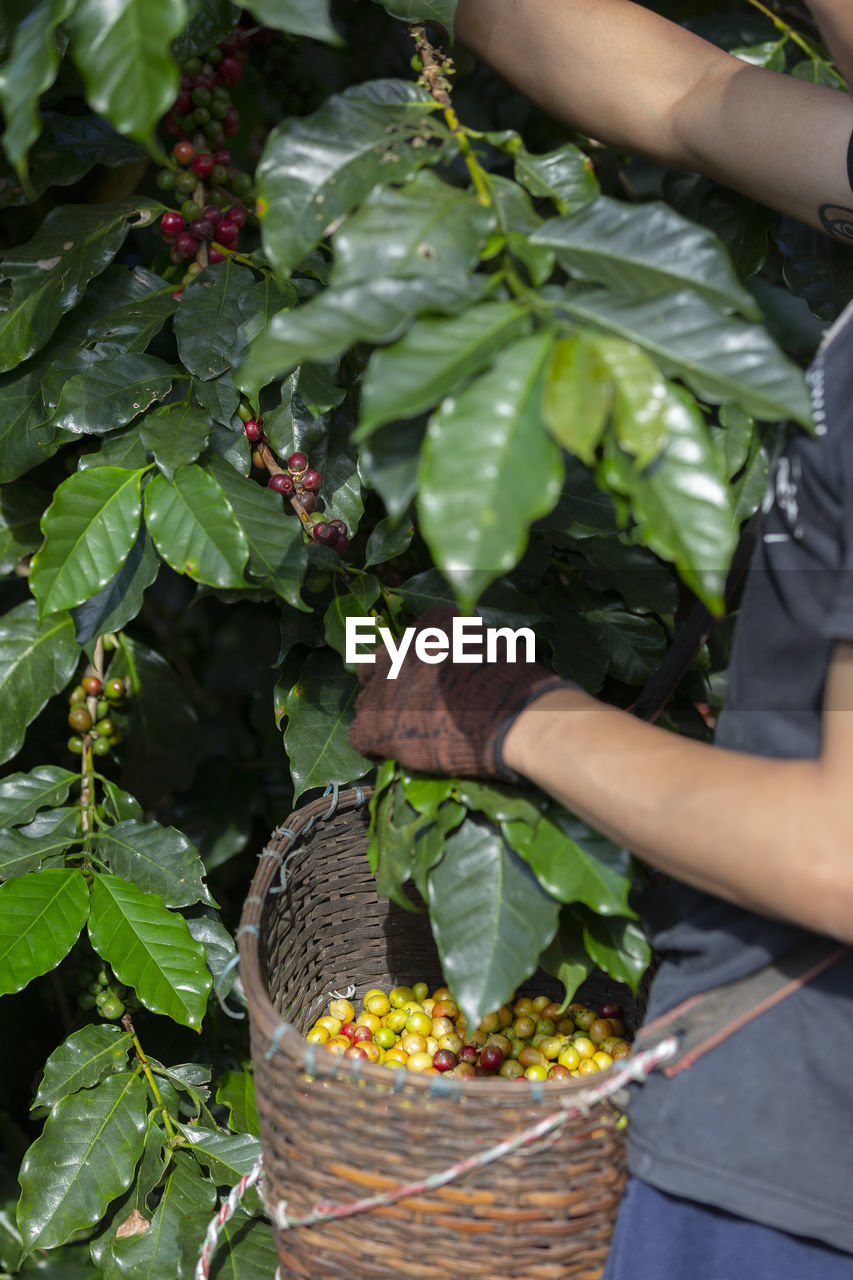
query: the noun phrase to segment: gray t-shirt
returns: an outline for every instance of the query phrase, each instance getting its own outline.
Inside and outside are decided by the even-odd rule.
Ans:
[[[629,1166],[633,1174],[660,1189],[719,1207],[754,1221],[853,1252],[853,951],[826,973],[755,1020],[671,1080],[658,1075],[633,1090],[629,1128]],[[718,746],[775,758],[815,758],[820,752],[823,691],[835,641],[853,639],[853,306],[830,331],[809,373],[818,437],[795,434],[781,453],[768,489],[760,539],[750,569],[735,636],[726,703],[717,734]],[[775,922],[670,881],[651,894],[646,920],[653,946],[665,957],[652,988],[649,1019],[694,994],[751,973],[778,957],[806,936],[802,929]],[[779,807],[788,802],[780,790]]]

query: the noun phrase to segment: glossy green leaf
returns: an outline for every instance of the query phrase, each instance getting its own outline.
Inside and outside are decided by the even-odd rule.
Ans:
[[[408,181],[421,166],[438,161],[439,150],[424,146],[413,147],[412,140],[424,132],[433,134],[438,127],[430,122],[431,100],[427,92],[406,81],[380,80],[352,87],[328,99],[313,115],[288,121],[271,131],[256,175],[264,246],[271,263],[282,276],[288,274],[324,235],[325,228],[356,206],[378,182],[387,184]]]
[[[141,483],[143,471],[104,467],[75,473],[59,486],[42,520],[45,541],[31,563],[30,585],[43,615],[81,604],[105,586],[119,569],[137,539],[142,506]]]
[[[732,316],[723,316],[700,296],[688,291],[668,294],[665,298],[634,302],[622,301],[607,290],[565,294],[564,308],[574,316],[636,343],[658,359],[665,373],[681,377],[699,397],[715,403],[736,403],[758,419],[793,418],[807,426],[811,424],[811,412],[802,372],[784,356],[762,326],[749,324]]]
[[[9,374],[0,374],[0,483],[14,480],[53,456],[61,445],[61,437],[57,437],[49,421],[50,414],[44,403],[42,392],[44,365],[36,360]],[[0,311],[0,326],[4,314]]]
[[[103,634],[119,631],[141,611],[145,591],[157,578],[162,563],[143,524],[130,551],[120,567],[107,585],[83,603],[72,610],[78,644],[83,645]]]
[[[89,895],[86,881],[80,871],[55,867],[10,879],[0,886],[0,995],[21,991],[33,978],[53,969],[68,953],[76,941],[89,912]]]
[[[207,464],[208,473],[220,487],[247,541],[249,550],[248,570],[252,577],[300,610],[306,609],[300,593],[307,563],[307,550],[300,523],[280,495],[239,474],[230,464],[220,457],[212,456]]]
[[[483,813],[495,823],[524,822],[533,829],[539,823],[545,803],[544,795],[537,792],[527,792],[516,786],[509,786],[497,783],[481,783],[467,778],[453,781],[453,795],[469,809],[474,809]]]
[[[249,556],[249,543],[218,483],[197,465],[178,468],[171,483],[161,475],[155,476],[146,490],[145,516],[148,529],[162,557],[176,572],[186,574],[198,581],[217,587],[238,587],[246,585],[243,570]]]
[[[230,933],[220,921],[207,915],[187,918],[187,925],[193,938],[204,946],[207,966],[213,979],[213,990],[222,1000],[229,994],[236,977],[236,969],[233,963],[236,955],[236,945]],[[247,844],[244,837],[243,848]]]
[[[212,982],[206,967],[203,947],[192,938],[182,917],[166,908],[157,894],[143,892],[136,885],[109,874],[97,874],[92,885],[92,907],[88,927],[93,947],[112,967],[121,983],[134,988],[140,1000],[153,1012],[164,1014],[183,1025],[196,1029],[200,1028]]]
[[[343,658],[346,648],[346,623],[348,618],[354,617],[363,618],[369,614],[380,593],[380,583],[378,578],[371,574],[366,574],[350,581],[350,591],[339,591],[335,583],[333,590],[333,595],[324,615],[324,631],[327,644],[334,648]]]
[[[545,424],[557,443],[588,464],[594,461],[596,448],[606,425],[613,400],[613,386],[607,366],[596,346],[582,334],[555,342],[545,375],[542,413]]]
[[[62,316],[79,302],[89,281],[111,262],[131,229],[148,226],[163,207],[156,202],[140,198],[116,204],[59,206],[50,212],[33,238],[27,244],[4,251],[1,271],[3,279],[11,283],[11,295],[0,315],[0,370],[9,370],[43,346],[53,334]]]
[[[637,615],[626,610],[619,601],[598,600],[590,606],[581,602],[580,606],[584,619],[594,627],[597,647],[606,657],[608,673],[614,678],[629,684],[643,685],[650,679],[665,655],[668,638],[657,620],[651,615]]]
[[[341,43],[330,17],[330,0],[251,0],[245,7],[258,21],[261,25],[296,35],[305,36],[335,44]]]
[[[613,413],[612,417],[614,429],[622,447],[635,456],[640,467],[652,461],[660,452],[667,435],[666,412],[669,396],[667,384],[654,361],[635,344],[613,337],[590,335],[588,339],[602,359],[614,389]]]
[[[299,680],[287,693],[284,704],[287,722],[284,734],[284,745],[289,757],[294,785],[294,800],[311,788],[336,783],[347,783],[364,775],[372,765],[349,746],[346,734],[354,714],[355,699],[359,689],[357,679],[344,669],[339,656],[326,648],[307,655]]]
[[[7,123],[3,136],[3,148],[11,164],[23,175],[26,171],[26,158],[30,148],[38,136],[40,127],[38,99],[54,82],[61,53],[55,28],[68,17],[74,6],[74,0],[40,0],[36,3],[21,6],[22,12],[16,12],[17,6],[12,5],[12,18],[16,22],[10,55],[0,70],[0,103]]]
[[[97,854],[114,874],[132,882],[145,893],[157,893],[168,907],[187,906],[198,901],[216,906],[203,879],[205,869],[197,851],[183,833],[172,827],[164,827],[155,822],[141,823],[131,819],[103,829],[97,835]]]
[[[160,332],[168,318],[178,311],[178,303],[173,296],[174,290],[161,276],[138,264],[131,270],[117,265],[104,272],[104,279],[124,280],[123,288],[130,296],[117,306],[107,301],[97,307],[87,330],[87,343],[118,354],[122,352],[143,352]],[[100,303],[95,286],[90,286],[85,302]]]
[[[44,809],[27,825],[14,829],[0,828],[0,880],[28,874],[36,871],[46,863],[51,866],[61,865],[65,854],[79,838],[77,823],[79,809]]]
[[[143,808],[134,797],[120,788],[110,780],[105,778],[100,782],[104,792],[104,805],[111,816],[117,823],[133,819],[142,821],[143,815]]]
[[[4,709],[0,721],[0,764],[11,759],[20,748],[27,727],[51,696],[63,689],[73,673],[79,659],[79,649],[74,639],[72,618],[65,612],[54,614],[39,623],[36,601],[29,600],[5,613],[0,620],[0,705]]]
[[[375,0],[391,15],[408,23],[436,22],[444,26],[452,37],[453,23],[459,0]]]
[[[495,829],[469,817],[447,840],[445,856],[429,875],[429,905],[431,922],[445,978],[470,1026],[477,1026],[485,1013],[510,1000],[517,987],[536,970],[540,951],[550,942],[557,930],[559,904],[543,890],[535,876]]]
[[[43,128],[29,155],[29,183],[36,196],[40,197],[50,186],[67,186],[75,184],[97,164],[114,167],[127,165],[144,157],[145,153],[138,144],[116,133],[105,119],[88,112],[78,116],[45,109],[42,113]],[[0,163],[0,208],[30,203],[30,198],[13,169]]]
[[[609,286],[618,294],[645,299],[687,287],[708,298],[715,306],[739,311],[755,320],[761,315],[753,298],[739,282],[723,245],[713,233],[693,223],[662,202],[651,202],[641,205],[625,203],[603,196],[570,217],[548,220],[531,237],[533,242],[555,249],[559,262],[574,276]]]
[[[213,1261],[211,1268],[211,1280],[267,1280],[277,1267],[278,1255],[276,1243],[271,1225],[265,1218],[250,1217],[242,1208],[231,1218],[222,1229],[222,1248]]]
[[[639,612],[656,612],[661,615],[674,615],[679,603],[678,584],[671,570],[645,548],[627,540],[625,535],[612,535],[608,537],[591,537],[584,539],[580,549],[582,555],[577,562],[584,581],[596,592],[617,591],[629,609]]]
[[[204,1234],[215,1204],[215,1186],[204,1179],[197,1163],[188,1151],[179,1150],[174,1153],[171,1164],[162,1186],[162,1195],[147,1230],[137,1236],[113,1240],[101,1258],[105,1280],[119,1280],[125,1276],[138,1280],[191,1280]]]
[[[585,950],[582,927],[577,919],[571,912],[565,910],[561,912],[558,932],[541,957],[541,966],[563,984],[565,991],[563,1005],[567,1006],[574,998],[578,988],[595,967]]]
[[[360,442],[378,427],[396,418],[410,418],[438,403],[442,398],[455,392],[465,383],[493,363],[506,345],[529,330],[529,314],[514,302],[483,302],[447,319],[424,319],[416,322],[405,336],[391,346],[374,352],[364,377],[360,424],[353,438]]]
[[[9,775],[0,782],[0,828],[9,828],[30,823],[39,809],[61,805],[65,800],[73,783],[78,780],[80,775],[58,766],[41,765],[26,773],[22,772]]]
[[[53,422],[55,428],[81,434],[104,434],[126,424],[149,407],[152,403],[167,396],[178,373],[169,364],[153,356],[132,353],[98,361],[69,380],[62,391]]]
[[[560,451],[545,430],[541,417],[542,376],[554,342],[550,333],[542,332],[507,349],[493,370],[483,375],[456,398],[448,398],[430,421],[422,455],[418,500],[422,532],[437,565],[451,582],[462,607],[469,610],[490,581],[514,567],[525,550],[530,524],[550,510],[559,496],[562,471]]]
[[[660,458],[644,471],[614,445],[608,445],[601,471],[608,486],[629,496],[640,539],[657,554],[674,563],[684,579],[712,610],[721,609],[725,578],[736,540],[730,491],[700,411],[687,394],[679,395],[672,388],[666,414],[668,441]]]
[[[322,467],[323,479],[322,490],[326,519],[342,519],[347,526],[351,539],[354,535],[364,510],[363,493],[355,453],[349,445],[343,443],[339,435],[329,441],[329,449]]]
[[[373,864],[377,893],[388,898],[411,913],[417,909],[407,896],[404,887],[413,877],[417,833],[424,825],[422,816],[407,802],[401,783],[397,780],[393,787],[380,797],[377,810]]]
[[[78,461],[78,470],[83,471],[105,466],[116,466],[127,470],[138,469],[150,464],[150,456],[141,439],[140,424],[136,423],[109,436],[102,436],[94,448],[81,454]]]
[[[180,357],[189,372],[201,380],[208,380],[221,374],[239,363],[246,345],[240,336],[240,328],[257,307],[258,299],[265,294],[264,285],[256,285],[253,273],[247,268],[229,259],[222,263],[210,266],[185,289],[174,323]]]
[[[250,1172],[261,1151],[260,1138],[249,1132],[241,1131],[235,1134],[226,1134],[195,1125],[178,1125],[179,1129],[199,1163],[208,1168],[210,1176],[216,1184],[231,1186]]]
[[[586,949],[592,961],[617,981],[626,983],[635,993],[651,959],[651,951],[641,927],[632,920],[627,920],[620,917],[597,916],[587,910],[581,910],[580,918],[584,928],[583,936]]]
[[[251,1073],[244,1071],[225,1071],[220,1078],[216,1092],[216,1101],[228,1109],[230,1127],[235,1131],[242,1134],[247,1133],[260,1138],[260,1127],[255,1098],[255,1080]]]
[[[239,8],[229,0],[190,0],[191,17],[184,29],[172,43],[173,54],[180,65],[194,56],[200,56],[231,33],[239,16]]]
[[[571,213],[595,200],[600,190],[592,162],[580,149],[572,144],[566,144],[551,152],[537,155],[527,152],[525,148],[513,139],[510,149],[515,158],[515,178],[533,197],[551,199],[561,214]]]
[[[0,574],[6,574],[13,570],[23,557],[37,548],[41,540],[39,522],[49,494],[45,491],[25,483],[0,487]]]
[[[182,403],[178,405],[164,406],[146,416],[142,423],[140,431],[141,441],[153,454],[159,468],[168,480],[172,480],[177,469],[195,461],[207,446],[212,424],[205,410]]]
[[[86,1026],[70,1035],[49,1057],[45,1063],[44,1074],[33,1105],[51,1107],[65,1097],[96,1084],[107,1074],[125,1069],[128,1052],[133,1044],[130,1033],[120,1031],[117,1026],[101,1024]]]
[[[400,779],[406,799],[421,815],[431,820],[435,818],[441,805],[451,797],[453,786],[453,780],[425,774],[403,772]]]
[[[410,546],[414,533],[414,526],[410,520],[399,520],[389,516],[384,518],[375,525],[368,539],[365,551],[365,566],[385,563],[403,554]]]
[[[135,1210],[146,1219],[150,1212],[149,1197],[163,1177],[167,1166],[167,1158],[165,1148],[167,1140],[165,1131],[156,1112],[151,1111],[148,1115],[142,1155],[130,1187],[123,1195],[112,1202],[105,1221],[106,1225],[89,1243],[88,1251],[92,1261],[98,1269],[98,1276],[104,1274],[100,1269],[110,1265],[112,1258],[108,1251],[119,1230]],[[92,1280],[91,1274],[87,1273],[83,1280]],[[171,1150],[167,1156],[171,1160]]]
[[[527,862],[547,893],[565,903],[582,902],[597,913],[609,915],[634,915],[627,901],[631,885],[631,859],[628,853],[572,815],[557,811],[543,814],[535,828],[524,822],[508,822],[503,825],[503,833],[514,850]]]
[[[146,1086],[134,1072],[120,1072],[92,1087],[58,1101],[47,1120],[43,1132],[26,1154],[19,1176],[22,1192],[18,1207],[18,1220],[27,1248],[50,1248],[65,1242],[80,1229],[92,1226],[102,1218],[110,1202],[129,1186],[143,1147],[147,1118]]]
[[[179,72],[170,52],[171,41],[185,25],[188,15],[185,0],[120,0],[105,7],[101,0],[78,0],[69,25],[74,60],[84,80],[88,100],[93,110],[108,119],[118,131],[150,146],[155,146],[155,126],[172,104],[178,89]]]
[[[359,468],[381,497],[390,517],[398,518],[408,510],[416,492],[420,450],[426,427],[425,416],[411,420],[392,422],[374,431],[360,447]]]
[[[122,634],[119,648],[110,667],[111,676],[128,680],[130,692],[128,719],[121,755],[123,770],[122,783],[149,806],[156,804],[164,794],[181,791],[191,780],[200,746],[198,720],[184,685],[164,657],[141,642]]]

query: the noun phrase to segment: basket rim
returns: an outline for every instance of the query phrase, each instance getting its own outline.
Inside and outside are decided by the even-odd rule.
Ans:
[[[287,1022],[272,1003],[263,973],[260,956],[260,928],[266,897],[281,866],[280,854],[297,848],[306,829],[326,817],[362,808],[375,792],[372,786],[356,786],[339,791],[335,788],[331,806],[327,794],[296,809],[275,830],[259,857],[259,864],[245,899],[236,938],[240,976],[248,1006],[250,1021],[274,1052],[281,1052],[297,1070],[308,1076],[374,1084],[391,1093],[412,1092],[423,1097],[463,1098],[514,1107],[544,1103],[546,1095],[555,1102],[589,1091],[594,1081],[588,1078],[534,1081],[521,1077],[512,1080],[480,1078],[466,1079],[427,1076],[404,1069],[395,1071],[363,1060],[350,1061],[340,1056],[319,1052],[320,1047],[309,1044],[293,1025]],[[597,1075],[596,1079],[606,1079],[610,1069]],[[276,842],[283,844],[282,851],[275,848]]]

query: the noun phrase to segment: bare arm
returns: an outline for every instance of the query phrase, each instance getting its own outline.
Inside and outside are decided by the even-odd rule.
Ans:
[[[853,758],[853,643],[837,644],[826,689],[823,752],[817,760],[778,760],[743,754],[684,739],[570,689],[545,694],[520,715],[505,738],[502,759],[585,819],[676,879],[763,914],[785,919],[853,944],[853,807],[850,796],[850,771]]]
[[[551,114],[587,135],[646,155],[671,167],[698,171],[812,225],[827,227],[821,212],[826,206],[853,209],[853,196],[847,174],[847,151],[853,129],[853,101],[845,94],[747,64],[629,0],[460,0],[455,30],[464,43]],[[853,34],[853,16],[838,16],[834,33],[836,46],[853,62],[853,50],[843,42]],[[818,19],[829,25],[827,10],[836,15],[839,0],[814,5]]]

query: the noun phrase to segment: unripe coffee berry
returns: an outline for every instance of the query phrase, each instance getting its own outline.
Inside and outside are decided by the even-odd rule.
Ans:
[[[81,680],[81,684],[87,695],[96,697],[101,693],[102,687],[102,680],[96,675],[87,675]]]
[[[84,702],[86,697],[86,692],[81,683],[73,688],[69,695],[68,700],[71,705],[79,704]]]
[[[212,100],[212,93],[209,89],[202,85],[196,87],[192,92],[191,97],[193,105],[197,107],[209,107]]]
[[[303,452],[298,451],[291,454],[287,461],[287,467],[290,472],[299,474],[307,469],[308,465],[308,458]]]
[[[158,172],[156,179],[156,183],[159,188],[166,191],[175,189],[177,182],[177,176],[172,170],[164,169]]]
[[[82,704],[78,704],[72,707],[68,715],[68,722],[70,727],[81,733],[89,730],[92,726],[92,718],[87,708]]]
[[[301,482],[304,489],[309,490],[318,490],[322,482],[322,477],[320,472],[314,469],[307,469],[302,477]]]
[[[192,162],[192,168],[197,175],[202,178],[207,178],[212,172],[214,165],[213,156],[206,152],[201,152],[195,156]]]
[[[202,210],[196,202],[192,200],[183,201],[181,208],[181,213],[188,224],[191,221],[202,214]]]
[[[286,496],[291,496],[295,490],[295,485],[293,479],[285,473],[278,473],[269,477],[268,486],[273,490]]]
[[[256,419],[250,417],[244,424],[245,433],[248,439],[253,442],[261,440],[263,436],[263,432]]]
[[[225,166],[215,165],[210,176],[212,182],[216,185],[221,186],[227,183],[229,177],[227,168]]]
[[[206,124],[210,121],[211,117],[209,109],[205,107],[198,107],[193,110],[192,116],[193,120],[196,125],[202,126]]]
[[[95,755],[102,756],[109,754],[111,747],[109,740],[105,737],[97,737],[92,744],[92,750]]]
[[[183,195],[189,195],[193,193],[198,183],[198,179],[194,172],[190,171],[183,171],[176,176],[175,183],[175,189]]]
[[[232,187],[235,193],[239,196],[247,195],[252,189],[253,184],[251,176],[247,173],[240,172],[235,175],[232,182]]]
[[[189,165],[193,160],[195,156],[195,149],[192,143],[187,139],[176,144],[173,150],[173,154],[176,161],[183,166]]]
[[[186,60],[182,65],[182,71],[189,77],[197,76],[202,70],[203,64],[201,58],[194,56]]]
[[[203,129],[205,135],[211,144],[215,145],[222,141],[224,137],[224,128],[220,121],[216,120],[215,118],[211,118],[204,124]]]
[[[119,701],[123,699],[125,694],[125,689],[124,682],[116,677],[107,681],[105,687],[104,691],[106,698],[113,702]]]

